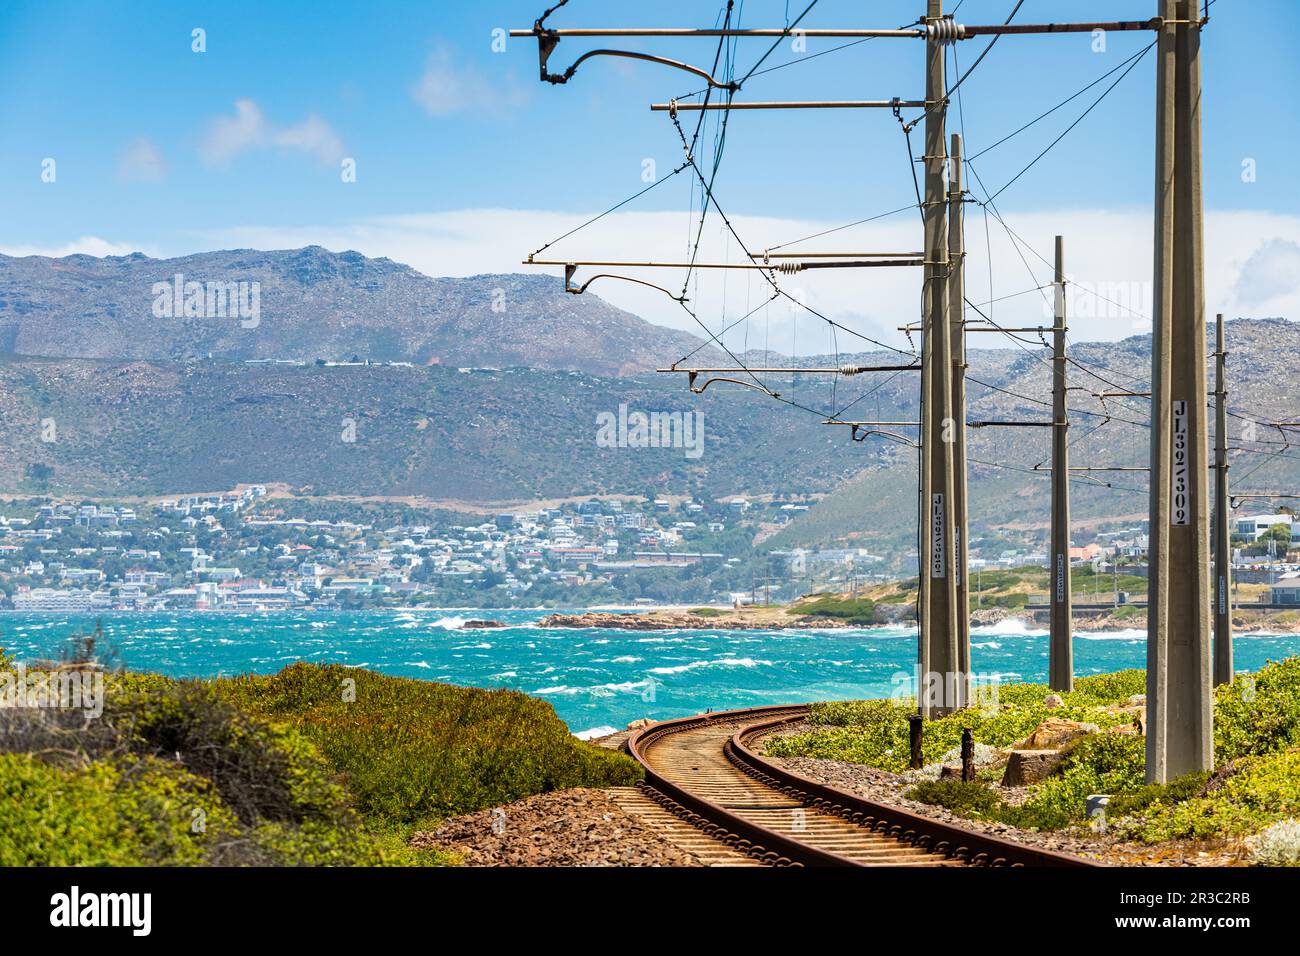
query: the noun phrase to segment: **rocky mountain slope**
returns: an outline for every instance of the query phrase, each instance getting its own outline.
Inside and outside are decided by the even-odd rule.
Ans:
[[[0,257],[0,352],[36,357],[180,361],[194,358],[331,360],[352,358],[430,364],[519,366],[618,375],[647,370],[692,351],[702,343],[696,336],[650,324],[589,294],[575,296],[564,292],[562,279],[553,274],[487,275],[464,278],[431,278],[391,260],[313,247],[284,251],[231,250],[160,260],[137,254],[121,257]],[[208,292],[238,283],[234,296],[208,298]],[[201,283],[199,298],[190,299],[191,283]]]

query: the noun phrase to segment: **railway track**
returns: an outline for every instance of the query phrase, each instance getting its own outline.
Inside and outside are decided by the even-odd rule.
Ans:
[[[680,844],[687,833],[686,845],[710,865],[845,866],[1094,866],[1089,861],[1004,840],[865,799],[803,777],[767,761],[756,752],[757,740],[807,716],[807,705],[754,708],[665,721],[640,730],[626,741],[629,753],[642,764],[647,778],[640,791],[626,795],[627,808]]]

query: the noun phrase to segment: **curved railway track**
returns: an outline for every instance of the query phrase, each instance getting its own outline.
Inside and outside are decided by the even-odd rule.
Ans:
[[[760,757],[754,748],[757,740],[807,716],[807,705],[753,708],[665,721],[637,731],[627,742],[628,752],[644,766],[646,779],[640,800],[651,808],[652,823],[675,832],[678,843],[683,830],[694,838],[696,854],[715,864],[758,863],[772,865],[825,866],[1095,866],[1089,861],[1000,839],[869,800],[797,775]],[[704,846],[714,847],[711,859]]]

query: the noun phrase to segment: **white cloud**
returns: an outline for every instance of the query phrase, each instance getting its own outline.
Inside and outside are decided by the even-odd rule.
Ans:
[[[144,251],[140,247],[125,243],[112,242],[98,237],[83,237],[63,245],[53,247],[29,245],[13,246],[0,246],[0,253],[14,257],[33,256],[43,256],[55,258],[80,254],[99,257],[127,255],[137,251]]]
[[[412,98],[431,116],[441,117],[460,112],[499,112],[520,106],[526,101],[527,95],[509,75],[496,82],[471,67],[459,61],[448,48],[441,46],[431,52],[426,61],[424,72],[410,90]]]
[[[140,137],[129,143],[119,158],[119,178],[124,181],[158,181],[162,179],[165,171],[165,164],[157,145],[145,137]]]
[[[544,272],[562,283],[563,268],[520,265],[529,252],[587,220],[587,214],[487,209],[389,217],[338,227],[245,227],[204,236],[210,247],[288,248],[317,243],[336,250],[355,249],[369,256],[386,256],[434,276],[463,276],[492,272]],[[1040,254],[1051,259],[1054,235],[1064,234],[1067,272],[1078,290],[1070,299],[1072,341],[1115,340],[1149,330],[1152,223],[1148,212],[1069,210],[1007,215],[1008,225]],[[1300,289],[1242,279],[1286,269],[1271,263],[1300,240],[1300,217],[1248,212],[1210,212],[1206,224],[1207,315],[1300,318]],[[804,294],[810,306],[861,333],[897,345],[907,341],[896,328],[919,319],[920,277],[918,269],[838,269],[806,272],[779,280],[784,290]],[[967,298],[977,304],[1023,292],[991,305],[998,324],[1035,325],[1050,318],[1050,296],[1033,289],[1050,282],[1051,268],[1028,251],[1018,251],[996,220],[989,220],[991,243],[986,245],[982,216],[968,217]],[[681,260],[688,256],[685,212],[616,213],[538,255],[538,259]],[[732,348],[765,347],[787,352],[852,351],[866,344],[843,331],[833,340],[824,322],[778,299],[726,335]],[[691,307],[714,332],[764,302],[770,292],[755,272],[700,270],[688,291]],[[797,245],[788,251],[918,251],[921,225],[915,215],[904,214]],[[630,283],[601,279],[591,287],[592,293],[657,323],[702,333],[691,317],[663,293]],[[736,216],[732,223],[752,251],[832,228],[836,223]],[[738,250],[715,218],[709,218],[699,261],[738,261]],[[599,272],[621,272],[681,292],[683,270],[582,269],[578,282]],[[990,249],[993,262],[992,295],[988,278]],[[1268,288],[1268,299],[1247,295]]]
[[[310,115],[296,124],[278,125],[268,120],[261,108],[254,100],[244,98],[236,101],[234,115],[217,117],[211,120],[199,148],[201,159],[208,165],[221,168],[227,167],[240,154],[253,149],[276,147],[312,155],[324,164],[336,164],[342,159],[344,151],[341,139],[329,124],[318,116]]]
[[[1246,261],[1242,267],[1236,287],[1236,294],[1239,301],[1258,306],[1266,306],[1274,300],[1293,298],[1300,293],[1300,243],[1282,239],[1274,238],[1263,243]]]

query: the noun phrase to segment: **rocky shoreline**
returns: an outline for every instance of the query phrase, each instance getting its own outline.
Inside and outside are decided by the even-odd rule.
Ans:
[[[550,614],[539,621],[540,627],[582,629],[594,628],[638,631],[719,629],[724,630],[770,630],[845,629],[909,622],[912,605],[876,605],[881,619],[874,625],[853,624],[831,617],[792,614],[778,608],[744,611],[722,611],[708,615],[682,611],[612,612],[595,611]],[[1146,620],[1141,616],[1117,616],[1111,613],[1087,614],[1076,612],[1072,627],[1077,632],[1089,632],[1144,629]],[[1014,620],[1028,628],[1042,629],[1048,626],[1043,614],[999,607],[977,609],[971,615],[971,627],[985,627]],[[1300,633],[1300,621],[1252,612],[1251,618],[1235,617],[1232,625],[1238,633]],[[470,622],[477,627],[503,626],[496,622]]]
[[[803,616],[791,617],[758,617],[724,613],[707,616],[683,612],[618,613],[608,612],[586,612],[579,614],[552,614],[542,619],[538,626],[554,628],[593,628],[644,631],[686,629],[762,630],[779,629],[844,628],[856,626],[834,619]]]

